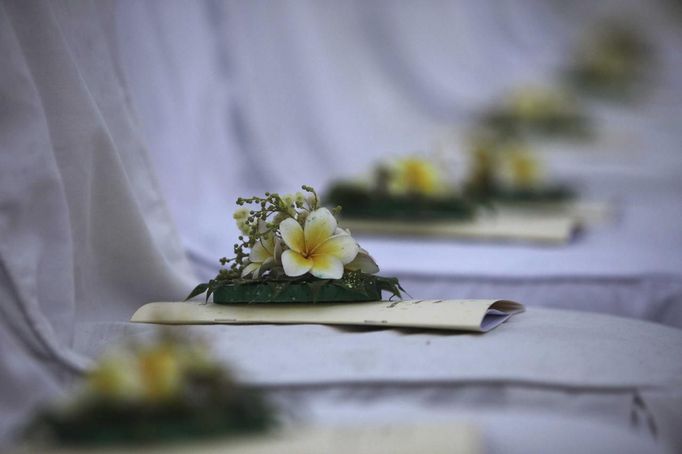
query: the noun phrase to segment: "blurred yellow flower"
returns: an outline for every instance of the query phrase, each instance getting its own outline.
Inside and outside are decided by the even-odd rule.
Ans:
[[[144,388],[145,396],[151,400],[162,400],[173,396],[178,392],[182,384],[183,374],[184,370],[178,356],[171,346],[161,344],[143,352],[139,355],[138,364],[141,381]]]
[[[535,121],[540,120],[545,117],[569,112],[573,110],[573,105],[571,99],[563,92],[556,90],[552,90],[535,87],[526,87],[515,92],[510,99],[510,103],[512,110],[519,118],[530,121]]]
[[[535,187],[540,183],[541,177],[541,166],[536,156],[528,150],[523,148],[514,148],[504,152],[505,162],[502,178],[507,185],[520,189],[529,189]]]
[[[410,157],[396,160],[390,170],[389,190],[395,194],[409,194],[434,195],[442,191],[443,185],[439,169],[434,164],[427,160],[416,157]]]
[[[109,399],[132,400],[136,399],[140,396],[142,389],[134,358],[128,355],[118,354],[112,354],[103,358],[94,369],[90,371],[86,377],[86,385],[88,390],[93,394],[105,397]]]
[[[205,369],[211,366],[206,351],[198,345],[182,345],[173,338],[165,338],[151,344],[126,347],[109,353],[86,375],[86,387],[87,395],[97,398],[125,401],[144,401],[155,402],[172,398],[179,395],[189,372]]]

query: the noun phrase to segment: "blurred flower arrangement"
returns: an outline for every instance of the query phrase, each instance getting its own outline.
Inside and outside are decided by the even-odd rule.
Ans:
[[[26,437],[30,442],[52,445],[79,445],[96,446],[162,443],[257,433],[267,430],[276,424],[274,410],[260,394],[237,384],[229,371],[212,359],[206,347],[162,331],[151,343],[132,343],[106,353],[67,400],[48,407],[37,414],[25,431]]]
[[[640,86],[644,76],[653,64],[652,51],[651,47],[641,32],[633,26],[613,21],[609,21],[601,24],[585,37],[585,41],[575,54],[574,61],[567,70],[567,77],[572,86],[585,94],[606,97],[613,99],[626,99],[632,97]]]
[[[529,145],[521,141],[507,141],[501,142],[488,138],[480,137],[472,141],[469,151],[470,159],[468,175],[464,184],[466,195],[473,200],[490,203],[498,202],[515,203],[550,202],[554,203],[566,201],[575,197],[574,191],[569,187],[562,184],[550,183],[546,179],[540,158],[533,151]]]
[[[540,159],[524,140],[501,139],[495,134],[477,134],[468,149],[468,158],[462,182],[445,176],[446,163],[438,165],[425,157],[410,156],[384,162],[377,166],[369,181],[349,182],[345,181],[332,184],[327,192],[326,198],[332,203],[337,203],[352,207],[344,210],[344,216],[349,219],[370,219],[390,221],[420,222],[444,220],[455,221],[473,219],[481,207],[494,208],[497,203],[559,203],[573,199],[576,193],[566,185],[548,182]]]
[[[551,89],[532,87],[526,87],[515,92],[483,113],[478,122],[480,128],[498,136],[503,140],[511,138],[520,139],[532,136],[572,138],[584,139],[591,136],[590,120],[583,111],[576,99],[566,92],[556,89]]]
[[[413,155],[383,162],[376,166],[370,178],[363,182],[340,181],[331,185],[326,194],[326,199],[332,204],[342,204],[345,208],[343,214],[347,218],[412,220],[416,222],[437,219],[470,219],[475,213],[475,206],[465,199],[457,188],[446,179],[440,166],[425,157]]]
[[[233,216],[242,234],[234,247],[234,257],[219,259],[223,267],[214,279],[198,285],[190,294],[188,299],[206,292],[206,300],[212,295],[214,303],[287,302],[335,302],[380,300],[382,291],[390,292],[393,297],[400,297],[402,288],[396,278],[377,276],[379,268],[368,252],[360,247],[349,231],[339,227],[336,217],[342,207],[331,210],[321,206],[318,195],[312,187],[303,185],[303,191],[289,196],[266,192],[265,197],[238,198],[237,203],[240,207]]]

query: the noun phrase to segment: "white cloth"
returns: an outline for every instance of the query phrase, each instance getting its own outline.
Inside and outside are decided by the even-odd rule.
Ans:
[[[363,246],[370,251],[382,266],[382,274],[399,276],[403,285],[411,295],[421,298],[450,298],[454,295],[465,298],[510,298],[526,304],[600,312],[651,320],[682,328],[682,229],[682,205],[677,201],[667,203],[659,201],[621,207],[621,216],[611,224],[589,226],[568,245],[561,247],[538,247],[520,245],[476,244],[439,240],[358,238]]]
[[[280,326],[269,325],[241,326],[220,325],[171,328],[205,340],[220,358],[233,366],[244,381],[269,391],[295,409],[299,397],[303,403],[302,413],[311,412],[309,419],[329,422],[360,413],[365,407],[390,420],[391,407],[415,408],[418,414],[464,411],[530,412],[549,409],[558,416],[599,420],[624,430],[638,429],[649,438],[657,436],[661,443],[681,448],[682,444],[677,428],[682,424],[682,331],[652,323],[605,315],[535,308],[530,308],[527,312],[514,316],[506,323],[486,334],[448,333],[419,330],[370,329],[362,327],[336,328],[312,325]],[[121,339],[150,337],[156,332],[153,325],[87,323],[79,328],[76,347],[90,355]],[[331,409],[338,404],[343,408],[336,416]]]
[[[302,182],[320,187],[334,177],[352,175],[383,155],[430,147],[429,137],[463,121],[476,106],[527,78],[546,82],[583,19],[593,13],[587,2],[568,7],[540,3],[520,8],[512,2],[471,2],[464,7],[436,1],[427,8],[363,2],[116,2],[3,0],[0,4],[0,305],[1,438],[39,401],[61,389],[73,370],[83,367],[110,330],[107,320],[125,320],[136,307],[152,299],[180,299],[195,282],[174,229],[197,261],[216,259],[232,250],[229,213],[234,197],[267,190],[294,191]],[[363,339],[386,336],[389,344],[415,341],[416,337],[368,333],[350,334],[339,344],[320,327],[304,330],[297,346],[315,352],[314,337],[333,350],[351,349],[342,369],[329,364],[327,379],[346,379],[354,367],[370,378],[387,373],[366,367],[373,350],[357,347]],[[286,329],[251,328],[255,340],[276,338],[282,351],[273,357],[253,349],[246,363],[238,352],[228,352],[261,385],[273,358],[294,380],[304,371],[285,365],[298,357],[287,346]],[[677,41],[664,10],[633,2],[640,13],[667,39],[668,56],[675,55]],[[617,392],[602,409],[620,423],[633,405],[633,394]],[[678,81],[667,71],[666,125],[674,125]],[[680,421],[675,399],[664,394],[657,409],[664,421]],[[404,378],[447,377],[459,368],[432,370],[422,363],[423,376],[406,368],[399,370]],[[642,335],[642,348],[665,344],[673,337],[661,327],[662,333]],[[556,360],[556,378],[583,380],[589,370],[561,371],[562,360]],[[204,330],[228,341],[240,341],[245,330]],[[420,361],[421,345],[408,343],[407,364]],[[622,380],[638,376],[622,354],[613,361],[627,369]],[[530,378],[505,362],[506,375]],[[436,356],[447,365],[450,350],[445,344]],[[553,407],[570,403],[557,394],[548,401]],[[653,253],[644,251],[645,264],[654,262]],[[586,413],[594,402],[589,395],[583,402]],[[537,367],[553,353],[535,357]],[[667,148],[680,136],[669,133]],[[493,47],[478,46],[484,36]],[[664,367],[651,380],[666,377]],[[517,394],[513,401],[523,403],[525,394]],[[598,350],[589,365],[597,367]],[[477,372],[486,372],[484,360]],[[506,387],[494,388],[504,396]]]
[[[174,3],[123,3],[116,8],[114,37],[124,77],[151,145],[151,158],[184,243],[204,281],[216,275],[218,257],[229,255],[238,233],[229,215],[236,197],[271,191],[296,191],[303,182],[322,188],[334,178],[353,176],[382,156],[434,147],[430,140],[457,125],[455,139],[469,126],[470,116],[485,103],[519,84],[548,82],[562,64],[582,32],[614,5],[589,2],[565,5],[471,2],[464,5],[435,1],[426,7],[385,2],[304,2],[268,4],[258,2]],[[614,200],[622,215],[613,224],[589,227],[573,244],[557,249],[460,243],[359,239],[377,259],[385,274],[398,276],[415,297],[511,297],[532,305],[583,309],[654,320],[682,328],[682,239],[678,226],[682,221],[682,156],[677,148],[682,136],[673,119],[680,117],[682,74],[678,45],[682,37],[664,8],[635,1],[617,4],[620,12],[636,11],[638,22],[655,42],[658,72],[650,91],[636,108],[591,104],[601,132],[596,143],[537,144],[547,151],[549,173],[575,184],[588,198]]]
[[[356,176],[387,155],[429,150],[442,146],[440,136],[453,129],[464,130],[481,106],[520,84],[549,83],[580,32],[606,7],[588,2],[551,6],[542,1],[520,6],[512,2],[473,1],[462,4],[434,0],[428,7],[392,2],[357,2],[294,1],[290,2],[213,2],[188,4],[179,2],[122,3],[117,6],[115,39],[123,73],[151,147],[151,158],[184,241],[193,256],[216,263],[216,251],[230,252],[234,238],[227,234],[234,198],[266,191],[294,192],[307,183],[321,189],[335,178]],[[618,3],[621,12],[645,10],[648,28],[667,38],[673,25],[663,11],[636,2]]]
[[[113,63],[97,4],[87,2],[28,2],[10,1],[0,4],[0,231],[0,282],[2,335],[0,365],[3,372],[1,434],[21,419],[36,401],[64,382],[70,372],[86,366],[87,359],[71,351],[75,320],[122,320],[141,302],[160,297],[182,298],[195,280],[170,220],[147,159],[145,149]]]

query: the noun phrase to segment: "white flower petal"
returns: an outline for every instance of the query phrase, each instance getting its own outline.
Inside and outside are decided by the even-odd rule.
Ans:
[[[260,268],[258,272],[260,274],[262,274],[271,269],[275,266],[274,259],[271,257],[267,259],[260,265]]]
[[[347,235],[351,235],[351,234],[350,230],[342,228],[337,226],[336,231],[335,229],[334,235],[339,235],[343,234]]]
[[[300,276],[310,271],[313,265],[313,260],[304,257],[300,254],[292,250],[287,250],[283,252],[281,259],[284,271],[287,276],[293,277]]]
[[[358,253],[354,260],[344,266],[346,269],[352,271],[360,271],[367,274],[374,274],[379,272],[379,268],[377,264],[371,255],[367,251],[362,248],[360,248]]]
[[[280,264],[281,262],[281,256],[283,251],[283,247],[282,242],[279,238],[276,238],[274,242],[274,249],[273,254],[274,260],[276,264]]]
[[[342,234],[333,236],[322,243],[312,252],[313,258],[317,256],[324,256],[329,255],[335,257],[340,260],[342,264],[350,263],[357,255],[359,248],[355,240],[350,235]]]
[[[317,198],[314,194],[310,193],[305,196],[306,200],[306,203],[308,210],[315,210],[317,206]]]
[[[249,261],[255,263],[262,263],[269,258],[273,256],[260,241],[255,243],[251,250],[249,257]]]
[[[307,251],[311,251],[316,248],[319,244],[323,242],[333,235],[337,227],[337,221],[329,210],[325,208],[320,208],[310,213],[305,221],[304,234]]]
[[[262,234],[266,232],[268,230],[267,223],[261,219],[259,219],[258,222],[258,232]]]
[[[319,255],[312,258],[314,263],[310,271],[313,276],[322,279],[340,279],[343,275],[343,263],[337,258],[330,255]]]
[[[283,240],[290,249],[296,252],[300,253],[305,251],[304,231],[300,224],[295,220],[289,217],[280,223],[279,228]]]
[[[258,272],[260,268],[260,264],[256,263],[251,263],[246,266],[242,272],[242,277],[246,277],[248,275],[252,273],[254,273],[253,277],[255,278],[258,276]]]
[[[274,256],[275,250],[275,238],[273,234],[268,234],[266,238],[262,239],[261,242],[263,246],[268,252],[271,256]]]

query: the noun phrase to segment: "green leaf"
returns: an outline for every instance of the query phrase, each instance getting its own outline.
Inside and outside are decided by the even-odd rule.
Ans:
[[[208,284],[208,288],[207,289],[205,302],[208,303],[209,298],[220,285],[220,283],[215,280],[210,280]]]
[[[269,284],[273,289],[272,295],[272,299],[276,299],[281,293],[287,289],[290,284],[289,285],[289,282],[280,283],[278,286],[276,283],[272,283],[268,282],[268,286]]]
[[[377,283],[382,291],[386,291],[391,293],[393,295],[388,299],[391,300],[394,298],[401,298],[403,292],[409,295],[405,290],[400,284],[398,279],[394,277],[388,277],[376,276]]]
[[[319,279],[321,280],[314,281],[309,283],[308,285],[310,289],[312,301],[314,303],[316,303],[318,299],[320,292],[321,288],[326,285],[330,282],[328,279]]]
[[[195,287],[185,299],[184,301],[188,301],[194,297],[203,293],[209,288],[209,284],[207,283],[201,283]]]

